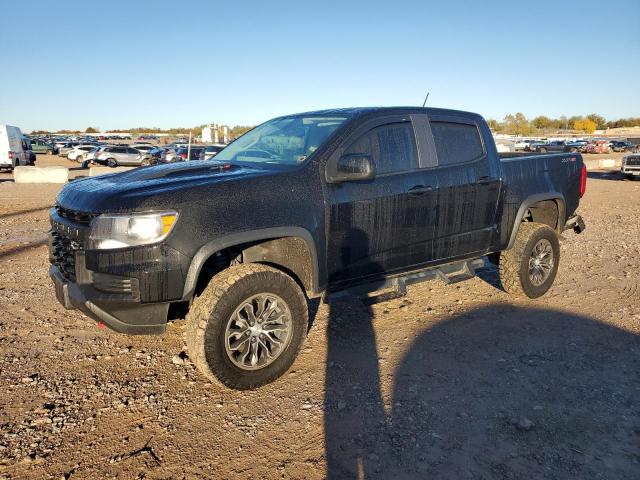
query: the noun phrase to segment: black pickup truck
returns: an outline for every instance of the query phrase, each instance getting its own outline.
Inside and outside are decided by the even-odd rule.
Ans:
[[[503,289],[518,296],[539,297],[552,286],[559,264],[559,233],[570,228],[579,233],[585,225],[575,212],[586,187],[586,171],[579,153],[499,157],[487,123],[478,114],[442,109],[397,107],[324,110],[276,118],[256,127],[221,151],[213,160],[143,167],[124,173],[77,180],[63,188],[51,213],[50,271],[59,301],[67,308],[76,308],[116,331],[133,334],[163,333],[171,306],[188,306],[186,342],[190,357],[205,375],[235,389],[250,389],[272,381],[284,373],[294,361],[308,329],[307,298],[321,297],[327,302],[337,290],[369,291],[392,287],[403,293],[407,284],[435,277],[453,282],[471,277],[486,258],[498,264]]]
[[[584,146],[587,142],[575,142],[555,141],[551,141],[545,143],[535,144],[533,151],[542,153],[553,152],[567,152],[576,153],[580,151],[580,148]]]

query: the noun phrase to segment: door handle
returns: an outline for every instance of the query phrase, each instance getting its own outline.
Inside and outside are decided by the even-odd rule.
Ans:
[[[411,195],[418,196],[433,190],[432,186],[418,185],[409,189],[408,192]]]
[[[483,176],[479,177],[477,183],[481,183],[481,184],[493,182],[498,180],[497,179],[493,177],[486,175],[487,176]]]

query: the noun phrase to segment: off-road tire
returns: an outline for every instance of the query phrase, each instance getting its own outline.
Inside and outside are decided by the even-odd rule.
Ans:
[[[229,267],[213,277],[200,295],[194,300],[186,319],[187,323],[185,337],[189,357],[200,371],[210,380],[217,381],[233,389],[246,390],[257,388],[273,381],[285,373],[293,363],[303,343],[308,325],[308,310],[306,298],[298,284],[288,275],[274,268],[259,264],[243,264]],[[293,329],[290,342],[286,348],[272,363],[258,370],[244,370],[233,364],[225,350],[225,331],[228,320],[239,305],[248,298],[259,293],[270,293],[279,296],[287,305],[291,313],[291,324]]]
[[[501,252],[499,263],[499,276],[502,286],[509,294],[519,297],[538,298],[547,292],[553,283],[557,273],[560,257],[560,249],[558,237],[555,231],[547,225],[533,222],[520,223],[513,248]],[[539,286],[534,285],[529,276],[529,259],[534,247],[542,239],[546,239],[550,242],[553,253],[553,266],[546,280]]]

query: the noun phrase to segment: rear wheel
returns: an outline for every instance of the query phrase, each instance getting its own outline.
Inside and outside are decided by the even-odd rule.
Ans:
[[[540,148],[540,153],[547,153],[547,149],[545,148]]]
[[[83,157],[84,156],[80,155],[76,157],[76,162],[81,163],[82,163],[83,159]]]
[[[106,160],[106,162],[107,166],[113,168],[117,167],[117,162],[115,159],[111,158],[110,158]]]
[[[214,276],[200,296],[194,300],[187,318],[186,343],[190,357],[201,372],[210,379],[218,381],[231,388],[242,390],[251,389],[270,383],[286,372],[296,358],[304,339],[308,323],[308,314],[306,298],[299,286],[291,277],[274,268],[258,264],[244,264],[230,267]]]
[[[516,296],[534,298],[540,297],[549,290],[556,276],[559,264],[560,252],[558,237],[555,231],[546,225],[532,222],[520,224],[514,245],[511,249],[501,252],[499,263],[499,274],[502,285],[507,292]]]
[[[573,153],[577,153],[578,149],[577,151],[577,148],[574,147],[570,149],[570,152]]]
[[[53,153],[53,151],[51,150],[47,150],[46,153],[48,155],[52,155]]]

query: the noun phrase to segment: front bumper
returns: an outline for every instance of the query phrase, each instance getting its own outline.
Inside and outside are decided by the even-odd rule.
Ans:
[[[113,250],[85,250],[92,214],[56,207],[50,213],[52,229],[50,233],[49,250],[51,266],[50,275],[55,286],[58,300],[68,309],[75,308],[116,331],[131,334],[157,334],[165,331],[169,304],[182,300],[185,277],[190,259],[168,245],[160,244]]]
[[[640,166],[626,166],[626,165],[621,168],[621,174],[624,175],[629,175],[640,176]]]
[[[89,284],[82,284],[74,283],[66,279],[56,265],[52,265],[49,270],[49,274],[54,284],[57,300],[67,309],[78,309],[91,318],[104,324],[115,331],[127,334],[162,334],[166,329],[166,323],[169,303],[141,304],[122,295],[101,293]]]

